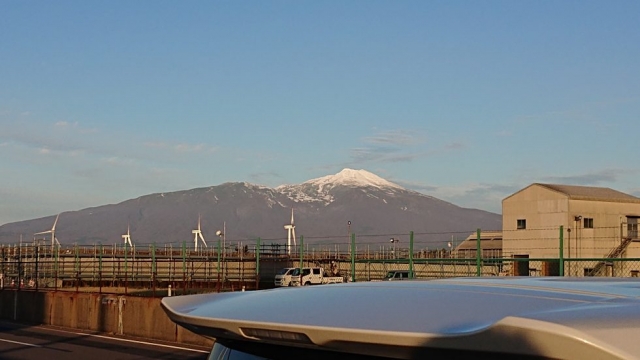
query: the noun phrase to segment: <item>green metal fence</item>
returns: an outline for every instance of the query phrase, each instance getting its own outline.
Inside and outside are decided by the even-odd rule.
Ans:
[[[467,276],[560,276],[637,277],[640,270],[640,258],[627,257],[626,250],[636,239],[605,239],[589,242],[594,249],[576,249],[576,236],[572,241],[565,236],[569,233],[561,226],[555,229],[545,229],[544,237],[537,238],[522,236],[518,243],[520,248],[509,247],[511,252],[493,247],[483,248],[486,242],[481,229],[471,232],[440,235],[453,239],[446,246],[432,240],[434,234],[389,234],[358,236],[351,234],[343,239],[315,237],[310,241],[301,236],[297,245],[288,248],[286,244],[258,239],[253,240],[231,241],[210,248],[191,250],[185,242],[174,244],[125,246],[121,245],[59,246],[52,247],[43,243],[0,245],[0,289],[58,290],[70,290],[91,289],[102,292],[116,291],[125,293],[131,289],[148,289],[161,294],[170,287],[176,290],[202,289],[220,291],[273,286],[273,276],[279,267],[321,266],[328,273],[344,277],[346,281],[361,281],[382,280],[389,271],[408,270],[411,277],[428,279]],[[608,256],[587,258],[575,256],[600,248]],[[551,256],[528,256],[527,252],[533,254],[547,253]]]

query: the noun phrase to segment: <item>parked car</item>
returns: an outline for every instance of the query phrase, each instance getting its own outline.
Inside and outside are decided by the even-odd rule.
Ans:
[[[384,280],[392,281],[399,280],[405,280],[409,279],[411,273],[407,270],[394,270],[392,271],[388,271],[386,275]]]
[[[292,278],[293,274],[297,271],[297,268],[283,268],[276,273],[274,280],[274,285],[277,287],[281,287],[292,286]],[[297,273],[297,276],[299,276],[299,273]]]

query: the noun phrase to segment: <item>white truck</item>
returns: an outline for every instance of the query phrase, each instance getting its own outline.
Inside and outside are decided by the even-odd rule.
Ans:
[[[328,276],[325,273],[324,268],[320,267],[303,267],[301,276],[298,267],[292,272],[291,281],[291,286],[299,286],[327,284],[342,283],[344,282],[344,278],[340,276]]]

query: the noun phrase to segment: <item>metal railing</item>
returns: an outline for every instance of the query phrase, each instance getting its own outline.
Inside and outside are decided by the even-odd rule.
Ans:
[[[434,234],[396,234],[372,235],[339,240],[315,238],[313,244],[305,244],[303,236],[295,247],[279,243],[264,243],[259,239],[252,241],[232,241],[196,251],[187,247],[187,243],[155,245],[149,244],[132,246],[96,244],[92,245],[54,246],[38,242],[0,246],[0,289],[88,291],[125,293],[141,289],[154,294],[163,295],[169,287],[183,293],[198,291],[226,291],[244,288],[253,289],[272,285],[275,272],[279,267],[322,266],[329,273],[336,273],[351,281],[382,280],[388,271],[408,270],[413,278],[440,278],[464,276],[593,276],[636,277],[640,272],[640,259],[622,256],[634,239],[591,239],[592,249],[596,249],[606,256],[586,258],[579,257],[580,251],[569,252],[577,243],[565,238],[567,232],[560,226],[556,229],[546,229],[558,236],[534,239],[523,237],[519,243],[521,248],[511,248],[509,253],[501,249],[483,249],[481,229],[469,237],[465,248],[453,246],[445,247],[428,238]],[[522,253],[544,250],[552,256],[534,257]],[[392,243],[386,242],[391,235]]]

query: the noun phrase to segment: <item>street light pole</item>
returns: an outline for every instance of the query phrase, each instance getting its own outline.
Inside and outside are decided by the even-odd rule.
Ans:
[[[223,241],[225,234],[223,231],[219,230],[215,232],[218,237],[218,246],[217,253],[218,266],[217,270],[218,276],[218,282],[217,284],[218,288],[218,292],[220,292],[221,287],[220,278],[221,272],[223,272],[225,267],[224,266],[224,255],[222,255],[222,263],[221,260],[221,251],[222,253],[221,245],[221,241]],[[226,230],[224,226],[222,228]],[[221,263],[222,265],[222,270],[221,267]]]
[[[396,252],[397,248],[396,247],[396,243],[399,242],[399,239],[395,238],[390,238],[390,241],[393,245],[393,256],[395,260],[397,258],[397,254]]]

